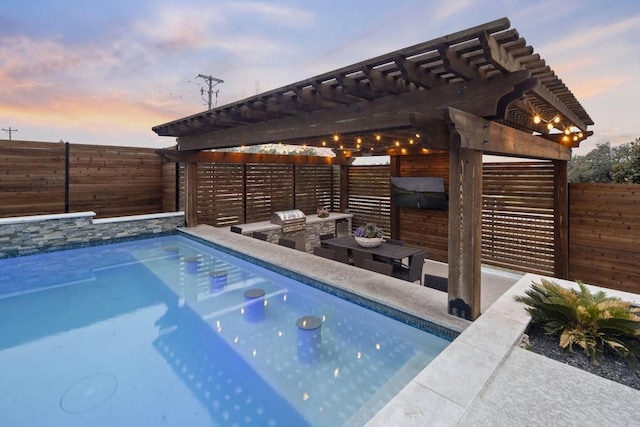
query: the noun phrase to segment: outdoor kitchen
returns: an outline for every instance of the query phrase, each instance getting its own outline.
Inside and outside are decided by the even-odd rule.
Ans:
[[[281,237],[296,241],[296,249],[310,253],[319,243],[321,235],[332,233],[336,236],[349,235],[353,214],[347,213],[329,212],[327,217],[321,217],[316,214],[306,216],[300,209],[273,212],[270,220],[244,224],[238,224],[234,227],[240,228],[243,235],[252,236],[254,232],[266,234],[268,242],[277,243]]]

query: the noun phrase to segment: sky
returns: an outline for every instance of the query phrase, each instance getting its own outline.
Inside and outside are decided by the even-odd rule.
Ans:
[[[175,138],[156,136],[151,127],[206,110],[208,101],[200,95],[205,82],[197,77],[201,73],[224,81],[214,87],[213,103],[220,106],[382,54],[504,17],[550,66],[592,117],[594,134],[573,151],[581,156],[600,143],[623,144],[640,137],[640,49],[640,0],[472,1],[396,0],[392,1],[318,0],[281,1],[149,0],[107,1],[85,0],[2,0],[0,19],[0,128],[16,130],[11,139],[162,148],[175,145]],[[8,132],[1,131],[0,139],[8,139]]]

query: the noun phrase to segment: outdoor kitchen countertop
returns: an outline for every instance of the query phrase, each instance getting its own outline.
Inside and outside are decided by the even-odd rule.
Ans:
[[[272,223],[269,221],[261,221],[245,224],[234,224],[242,229],[242,234],[251,234],[254,232],[263,232],[282,229],[281,225]],[[330,212],[329,216],[324,218],[319,218],[317,214],[310,215],[306,215],[306,224],[310,224],[352,218],[354,214],[335,212]],[[223,229],[230,229],[230,227],[220,227]]]

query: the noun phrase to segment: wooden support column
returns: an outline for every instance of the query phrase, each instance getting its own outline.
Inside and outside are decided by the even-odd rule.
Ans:
[[[341,212],[345,212],[348,208],[349,190],[349,165],[340,165],[340,204],[339,208]]]
[[[198,164],[193,162],[185,162],[185,216],[187,227],[194,227],[198,225],[197,216],[197,172]]]
[[[390,198],[391,202],[390,207],[391,211],[390,220],[390,234],[391,238],[397,239],[401,239],[400,232],[400,222],[399,217],[400,209],[395,205],[393,195],[393,191],[390,187]],[[400,176],[400,168],[401,156],[390,156],[390,176],[395,177]]]
[[[553,160],[554,170],[554,276],[560,278],[565,279],[569,278],[569,228],[568,223],[569,211],[568,188],[568,162],[561,160]]]
[[[470,320],[475,320],[480,314],[481,276],[481,248],[482,192],[482,151],[462,147],[460,133],[453,127],[451,131],[451,137],[449,191],[449,244],[448,253],[449,265],[448,288],[448,312],[453,315]],[[484,128],[478,128],[477,133],[484,132]]]

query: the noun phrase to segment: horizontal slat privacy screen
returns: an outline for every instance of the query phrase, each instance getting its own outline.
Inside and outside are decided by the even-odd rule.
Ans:
[[[482,258],[484,262],[502,267],[543,274],[553,274],[554,270],[554,171],[552,162],[522,162],[506,163],[484,163],[483,168]]]

